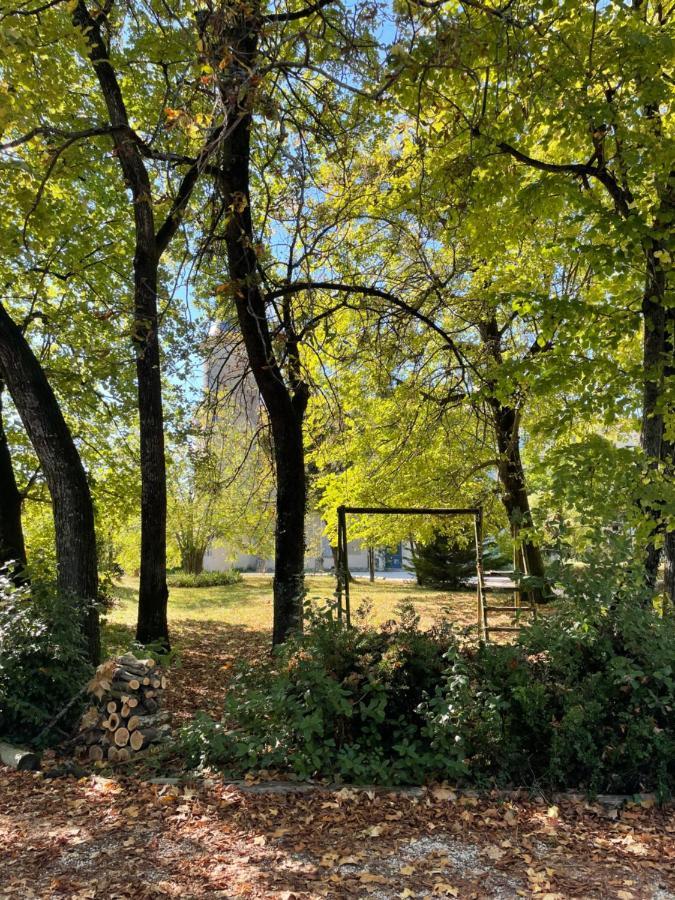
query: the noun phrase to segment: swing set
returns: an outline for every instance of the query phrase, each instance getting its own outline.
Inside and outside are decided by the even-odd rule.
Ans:
[[[336,591],[338,620],[346,622],[347,626],[351,626],[350,585],[347,524],[347,514],[364,515],[399,515],[445,517],[471,517],[473,522],[476,562],[477,607],[478,626],[481,637],[485,642],[489,641],[491,632],[520,632],[520,625],[504,626],[490,626],[488,617],[490,613],[512,613],[516,618],[523,612],[529,612],[536,617],[536,606],[531,599],[529,605],[521,605],[521,592],[515,583],[511,586],[514,590],[513,606],[493,605],[486,602],[486,592],[493,592],[499,588],[486,587],[483,560],[483,507],[453,508],[434,508],[430,507],[410,508],[355,507],[342,505],[337,508],[338,536],[336,567]]]

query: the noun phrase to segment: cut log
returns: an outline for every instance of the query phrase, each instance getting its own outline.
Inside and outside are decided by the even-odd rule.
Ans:
[[[111,746],[108,750],[107,755],[108,761],[113,762],[117,762],[119,759],[119,750],[116,746]]]
[[[121,699],[123,695],[128,695],[130,691],[137,691],[140,687],[140,682],[136,679],[128,682],[122,681],[114,681],[110,683],[109,692],[112,696]]]
[[[140,700],[136,697],[130,697],[132,696],[126,698],[126,704],[129,708],[133,709],[138,706]]]
[[[167,685],[167,680],[165,676],[161,676],[160,683],[162,690],[166,689]]]
[[[110,731],[115,731],[120,725],[120,716],[116,713],[112,713],[109,717],[106,724],[104,723],[105,727]]]
[[[127,745],[129,741],[129,730],[125,727],[121,727],[116,730],[114,734],[114,740],[115,744],[119,747],[123,747]]]
[[[104,752],[102,747],[95,744],[90,747],[88,752],[88,756],[91,761],[103,761]]]
[[[4,742],[0,742],[0,759],[3,764],[11,767],[20,771],[37,771],[40,767],[40,755],[34,752],[24,748],[15,747]]]
[[[118,762],[124,762],[131,760],[131,751],[126,747],[118,749]]]
[[[137,671],[129,671],[124,668],[116,668],[113,673],[113,681],[121,681],[131,683],[136,682],[145,675],[145,670],[141,669]]]
[[[167,724],[169,720],[170,715],[168,711],[164,711],[153,715],[141,716],[136,716],[135,728],[139,728],[143,730],[147,728],[152,728]]]
[[[117,701],[113,700],[109,702],[108,702],[106,706],[107,712],[110,713],[116,713],[118,709],[118,705]]]
[[[137,752],[143,747],[144,743],[144,736],[142,732],[138,731],[133,731],[130,736],[130,745],[133,750]]]
[[[131,709],[128,703],[124,703],[121,710],[121,714],[122,718],[128,718],[130,714],[131,710]]]
[[[91,706],[86,710],[81,719],[80,724],[80,730],[85,730],[97,724],[99,720],[99,711],[95,706]]]
[[[144,746],[151,743],[161,742],[167,738],[170,730],[168,725],[164,725],[156,728],[142,729],[144,730],[139,729],[133,733],[136,734],[142,734],[144,742]]]
[[[128,719],[127,724],[128,732],[132,732],[141,725],[141,718],[137,715],[133,715]]]

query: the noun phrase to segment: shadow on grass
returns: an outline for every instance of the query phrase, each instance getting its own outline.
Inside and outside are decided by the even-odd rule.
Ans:
[[[113,656],[119,655],[129,650],[134,640],[135,632],[134,628],[130,625],[119,623],[112,623],[108,621],[103,624],[101,633],[102,645],[102,658],[107,659]]]

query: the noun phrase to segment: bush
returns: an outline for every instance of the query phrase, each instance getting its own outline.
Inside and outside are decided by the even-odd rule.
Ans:
[[[202,716],[184,731],[183,742],[190,762],[216,764],[237,775],[256,768],[289,772],[298,778],[323,777],[352,782],[395,784],[443,779],[465,784],[510,786],[527,785],[629,793],[654,789],[666,796],[675,785],[675,624],[649,610],[621,602],[611,608],[567,609],[525,628],[515,645],[464,646],[445,628],[422,633],[408,608],[399,624],[390,623],[381,629],[347,629],[325,614],[312,617],[305,635],[288,642],[270,663],[242,669],[231,685],[222,722]]]
[[[242,576],[240,572],[236,570],[230,570],[222,572],[205,572],[195,575],[181,572],[167,576],[167,583],[169,587],[186,588],[195,587],[195,588],[233,585],[242,581]]]
[[[9,581],[4,572],[0,572],[0,732],[11,740],[30,741],[36,737],[47,722],[79,692],[92,672],[86,657],[86,649],[72,603],[60,595],[52,585],[35,581],[29,586],[17,588]],[[79,715],[80,705],[74,703],[70,715],[58,724],[66,729]],[[45,736],[50,740],[59,736],[57,732]]]

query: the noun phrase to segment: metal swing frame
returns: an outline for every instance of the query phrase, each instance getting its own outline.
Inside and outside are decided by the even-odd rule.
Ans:
[[[337,508],[338,538],[336,569],[337,586],[336,591],[338,620],[345,619],[347,625],[351,626],[351,620],[347,523],[347,514],[388,515],[416,515],[449,517],[468,516],[473,517],[476,555],[478,620],[482,635],[486,640],[488,629],[484,597],[483,544],[483,507],[455,508],[434,508],[430,507],[410,508],[355,507],[342,505]]]

